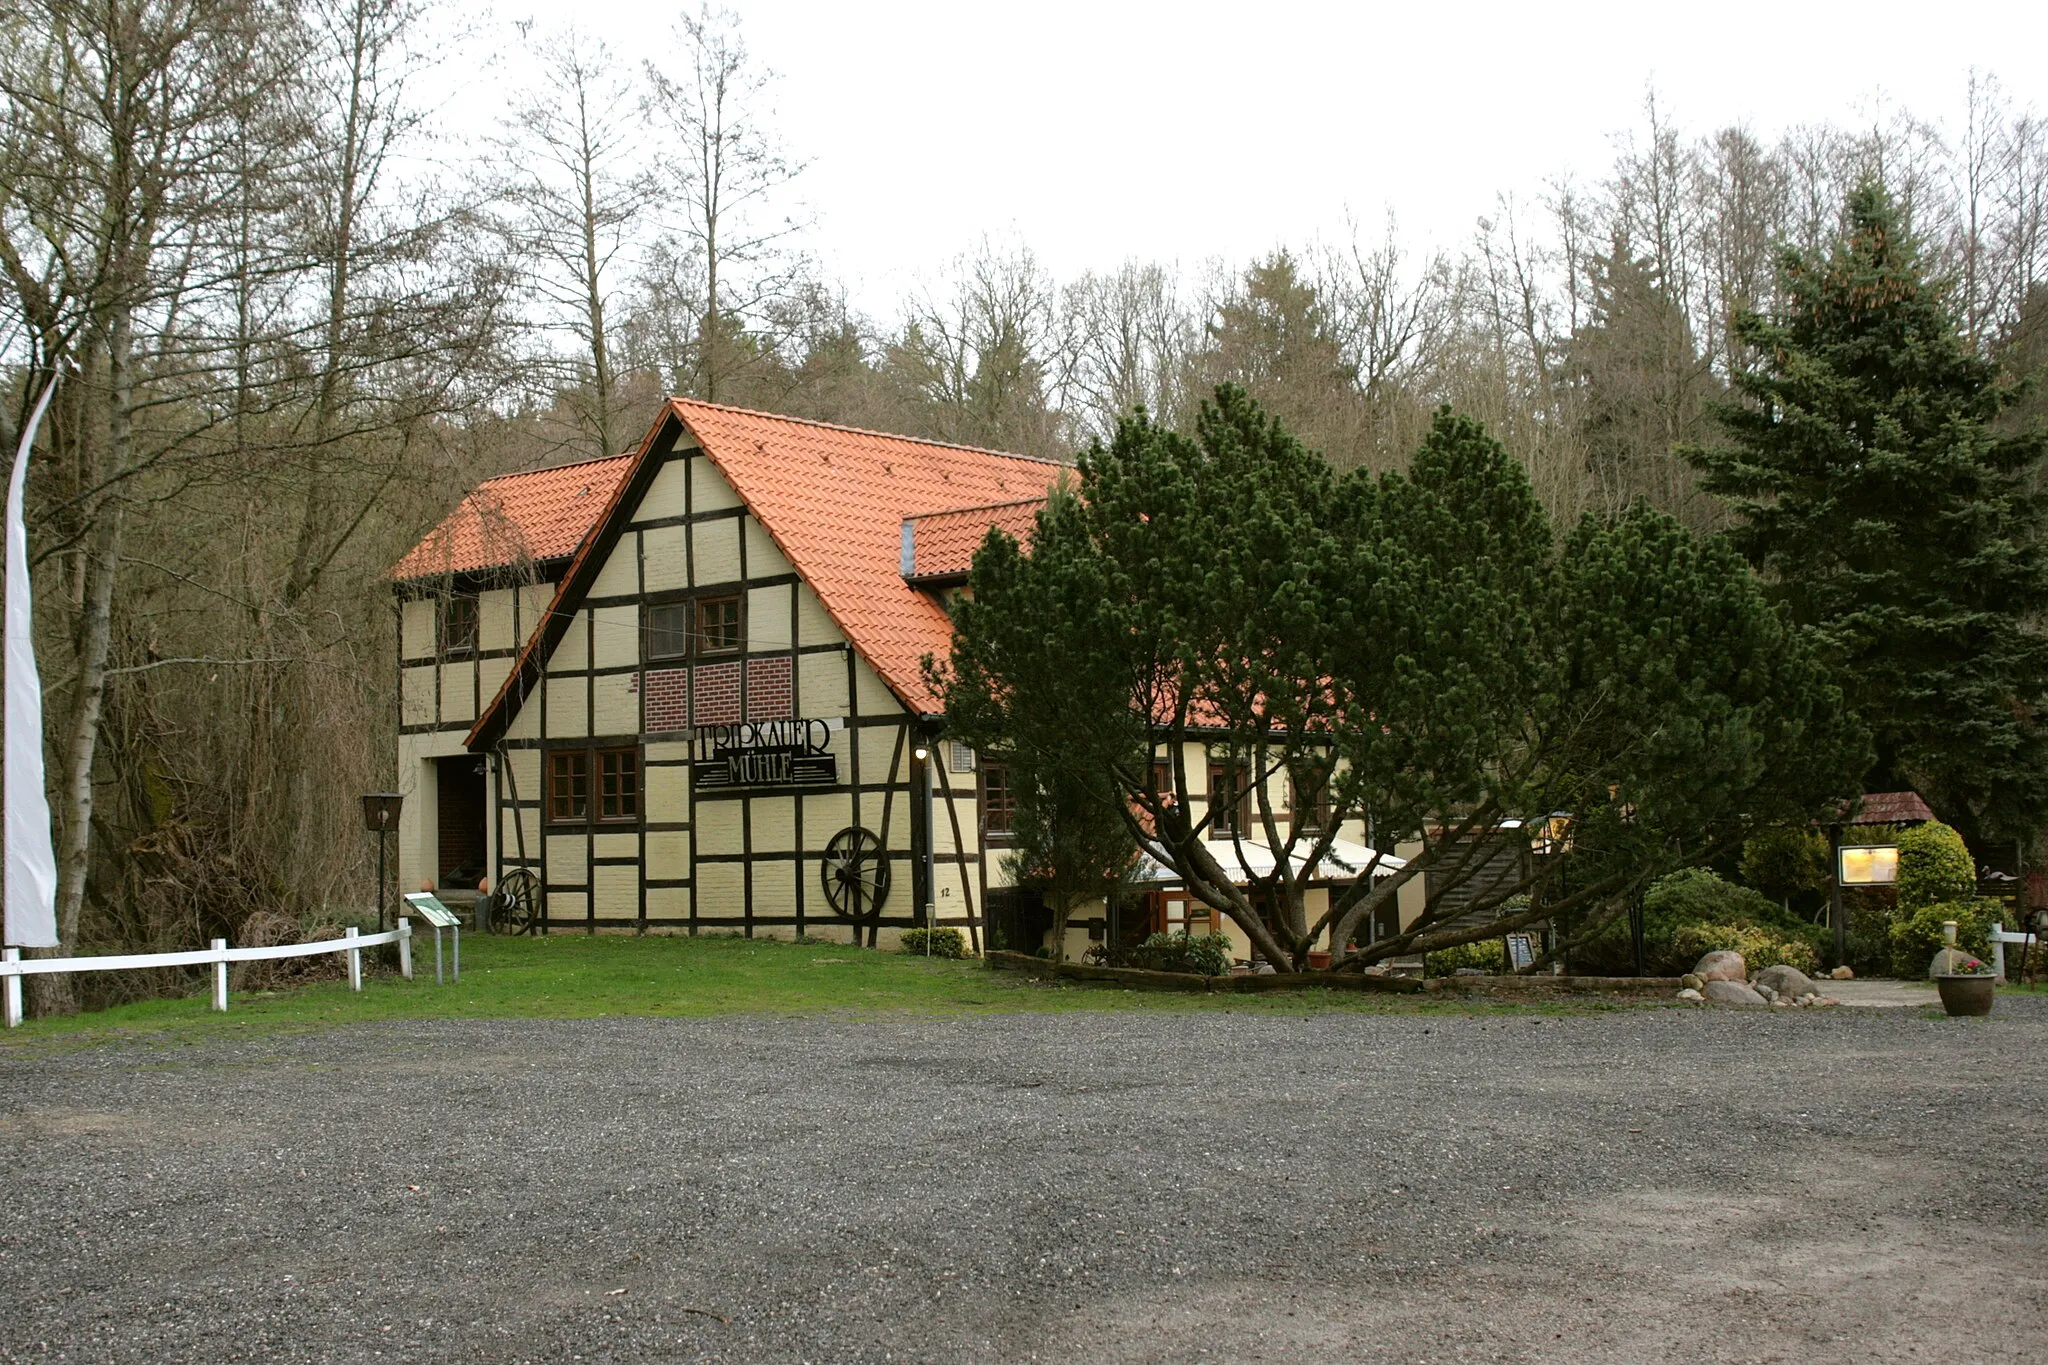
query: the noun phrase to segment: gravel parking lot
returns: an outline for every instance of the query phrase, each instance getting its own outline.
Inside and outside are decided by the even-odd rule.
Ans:
[[[301,1036],[0,1053],[5,1219],[0,1225],[0,1359],[85,1361],[1252,1360],[1851,1361],[2048,1356],[2048,1000],[2006,997],[1989,1021],[1943,1021],[1916,1009],[1736,1013],[1644,1009],[1569,1016],[1082,1014],[933,1019],[736,1018],[370,1025]]]

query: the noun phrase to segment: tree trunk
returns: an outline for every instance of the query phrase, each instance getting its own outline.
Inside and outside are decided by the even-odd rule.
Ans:
[[[121,551],[124,511],[117,494],[102,502],[85,557],[83,601],[77,631],[77,682],[63,762],[58,809],[62,812],[56,912],[60,954],[76,950],[88,871],[94,796],[93,776],[110,653],[112,604]],[[126,469],[131,451],[133,373],[131,363],[132,319],[126,303],[116,308],[108,336],[108,402],[106,470],[110,475]],[[37,1014],[74,1013],[78,1004],[68,975],[34,977],[33,1005]]]

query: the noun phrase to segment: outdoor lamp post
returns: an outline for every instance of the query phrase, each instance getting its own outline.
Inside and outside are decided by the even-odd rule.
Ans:
[[[361,797],[366,828],[376,834],[379,859],[377,891],[378,931],[382,932],[385,927],[385,893],[386,883],[385,834],[396,829],[403,798],[399,792],[368,793]]]
[[[1839,967],[1846,962],[1846,913],[1841,895],[1843,887],[1891,885],[1897,883],[1899,852],[1898,845],[1846,845],[1842,843],[1842,825],[1836,824],[1829,828],[1833,854],[1830,907],[1834,933],[1836,962]]]
[[[918,809],[918,828],[922,842],[922,852],[919,864],[922,873],[927,956],[932,952],[931,937],[936,928],[935,900],[936,896],[935,875],[933,802],[934,790],[932,767],[934,742],[927,736],[919,736],[913,752],[918,765],[920,798]]]

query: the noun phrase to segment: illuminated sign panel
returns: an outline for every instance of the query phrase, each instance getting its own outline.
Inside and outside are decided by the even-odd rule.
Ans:
[[[1896,845],[1872,845],[1868,846],[1843,846],[1839,852],[1839,880],[1844,885],[1891,885],[1897,881],[1899,850]]]

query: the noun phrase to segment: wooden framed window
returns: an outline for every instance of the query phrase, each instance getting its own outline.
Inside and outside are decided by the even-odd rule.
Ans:
[[[1015,803],[1007,765],[983,761],[980,778],[983,834],[992,841],[1004,841],[1014,835]]]
[[[648,659],[684,658],[689,652],[693,620],[693,604],[686,602],[650,604],[646,611],[646,650]]]
[[[590,754],[583,750],[553,750],[548,755],[547,811],[550,823],[587,823],[590,812]]]
[[[1314,773],[1291,773],[1288,780],[1289,806],[1291,814],[1302,830],[1319,833],[1328,829],[1333,817],[1333,806],[1328,779],[1316,782]]]
[[[598,793],[597,819],[601,822],[624,822],[637,821],[640,814],[640,769],[639,752],[635,747],[597,751]]]
[[[1250,790],[1246,772],[1241,764],[1211,762],[1208,771],[1208,783],[1211,817],[1209,837],[1213,839],[1230,838],[1251,833],[1253,814],[1250,808]]]
[[[698,650],[701,654],[710,655],[738,652],[742,645],[740,599],[738,595],[700,598],[696,600]]]
[[[633,747],[597,749],[555,749],[548,752],[546,805],[549,824],[557,825],[636,823],[641,816],[641,764],[639,750]]]
[[[474,594],[456,593],[437,599],[436,628],[438,652],[444,656],[472,655],[477,648],[479,628],[479,601]]]

